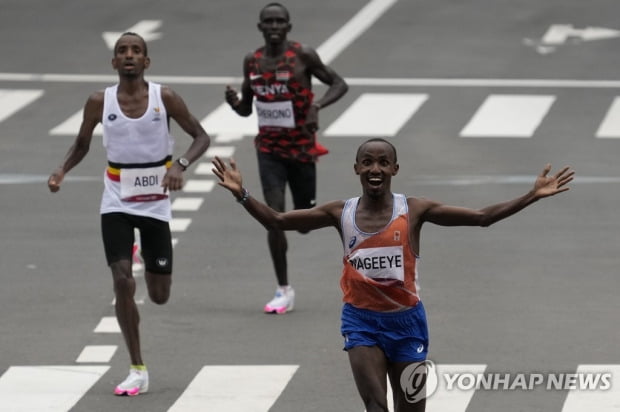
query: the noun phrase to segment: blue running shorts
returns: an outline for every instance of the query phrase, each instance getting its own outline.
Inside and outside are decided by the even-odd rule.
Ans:
[[[421,301],[415,307],[399,312],[380,312],[357,308],[350,304],[345,303],[342,310],[341,329],[345,344],[344,349],[345,351],[358,346],[376,346],[383,350],[389,362],[420,362],[426,360],[428,352],[429,339],[426,315]]]

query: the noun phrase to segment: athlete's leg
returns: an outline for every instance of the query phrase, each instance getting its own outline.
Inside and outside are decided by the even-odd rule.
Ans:
[[[117,319],[128,349],[132,365],[143,365],[141,354],[139,331],[139,325],[140,319],[138,310],[134,299],[136,290],[136,282],[132,275],[130,259],[124,259],[110,264],[110,268],[113,276],[115,299],[115,311]]]
[[[427,365],[425,361],[428,352],[429,338],[425,310],[421,301],[416,306],[406,311],[396,313],[392,316],[382,319],[383,332],[382,337],[382,345],[385,349],[389,361],[388,366],[388,373],[393,391],[395,412],[423,412],[425,408]]]
[[[395,412],[425,412],[425,399],[426,367],[423,362],[395,362],[388,365],[388,374],[392,388]],[[411,397],[407,399],[406,389]],[[404,370],[408,376],[403,376]],[[403,381],[407,386],[403,387]]]
[[[139,224],[140,234],[142,241],[142,251],[145,267],[145,280],[150,299],[155,303],[161,305],[166,303],[170,297],[172,267],[173,259],[172,241],[169,223],[155,219],[142,217]]]
[[[285,208],[286,170],[284,162],[270,154],[258,152],[257,154],[260,178],[265,202],[268,206],[277,211],[283,212]],[[287,260],[286,255],[288,247],[287,239],[283,230],[275,229],[270,229],[267,234],[268,244],[277,280],[279,286],[288,286]]]
[[[141,354],[139,332],[139,313],[134,300],[136,289],[136,283],[132,273],[132,262],[131,258],[134,239],[133,227],[128,216],[120,213],[113,213],[101,215],[102,233],[107,260],[113,276],[113,288],[115,296],[115,313],[129,353],[132,365],[143,365]]]
[[[367,412],[388,412],[387,403],[387,383],[386,379],[387,371],[387,360],[382,350],[376,346],[357,346],[347,350],[354,379],[359,393],[364,403]]]

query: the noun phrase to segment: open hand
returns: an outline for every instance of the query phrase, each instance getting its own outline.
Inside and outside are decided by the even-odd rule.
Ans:
[[[551,176],[547,176],[551,170],[551,164],[547,164],[541,173],[537,178],[534,187],[535,194],[538,198],[542,198],[550,196],[569,190],[570,188],[566,185],[573,180],[575,172],[567,166],[562,169],[558,172]]]
[[[242,178],[241,174],[237,168],[237,164],[233,158],[230,159],[228,168],[227,164],[216,155],[212,162],[214,166],[212,170],[216,176],[220,179],[219,185],[226,188],[232,192],[235,196],[239,197],[242,191]]]

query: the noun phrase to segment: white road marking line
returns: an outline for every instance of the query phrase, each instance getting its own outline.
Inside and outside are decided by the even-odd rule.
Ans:
[[[30,90],[0,89],[0,123],[21,109],[39,98],[44,94],[44,90]]]
[[[205,153],[204,157],[211,159],[217,156],[221,158],[228,158],[234,155],[236,147],[232,146],[212,146]]]
[[[53,136],[58,135],[68,135],[72,136],[76,135],[79,131],[83,116],[83,109],[80,110],[55,127],[49,131],[49,134]],[[102,136],[103,134],[102,124],[98,123],[93,132],[93,136]]]
[[[143,297],[136,297],[134,298],[134,302],[138,305],[143,305],[145,302],[145,293],[141,293],[141,296]],[[112,302],[111,300],[111,305],[114,306],[116,302],[116,298],[113,298]]]
[[[110,316],[112,317],[103,317],[93,331],[95,333],[121,333],[120,327],[117,321],[116,317]]]
[[[212,180],[188,180],[185,184],[184,189],[183,187],[183,192],[188,193],[207,193],[212,191],[216,183]]]
[[[466,373],[476,374],[483,373],[486,369],[487,365],[481,364],[437,364],[436,367],[438,379],[438,386],[436,392],[427,399],[427,412],[434,412],[448,411],[455,412],[465,412],[469,403],[475,392],[475,387],[470,390],[462,390],[456,389],[448,390],[446,380],[441,377],[447,374]]]
[[[564,88],[591,89],[607,89],[620,88],[620,81],[614,80],[589,80],[567,79],[513,79],[507,78],[503,79],[499,78],[345,78],[346,82],[351,86],[376,87],[451,87],[459,88],[474,87],[472,88],[480,87],[487,88],[491,87],[512,88],[555,88],[560,89]]]
[[[227,133],[221,133],[223,134],[218,134],[214,140],[218,143],[229,143],[238,141],[243,140],[244,136],[243,134]]]
[[[256,365],[218,366],[205,366],[194,378],[187,388],[167,412],[221,411],[232,412],[268,412],[282,392],[298,368],[298,365]]]
[[[364,7],[350,20],[345,24],[327,40],[317,48],[317,52],[325,64],[329,64],[345,49],[352,43],[389,9],[393,5],[398,1],[396,0],[372,0]]]
[[[527,138],[532,136],[555,100],[555,96],[543,95],[489,95],[461,132],[461,137],[514,137]]]
[[[483,78],[344,78],[350,86],[379,87],[484,87],[545,88],[612,89],[620,88],[620,80],[591,80],[569,79],[537,79]],[[0,73],[0,81],[58,83],[114,83],[118,81],[118,76],[99,74],[86,75],[80,74],[12,73]],[[169,84],[215,85],[239,84],[244,80],[240,77],[210,76],[149,76],[150,81]]]
[[[255,111],[248,117],[239,116],[227,103],[223,103],[201,121],[202,126],[211,134],[227,136],[244,136],[255,135],[258,130],[258,123]]]
[[[335,120],[324,132],[324,136],[394,136],[428,98],[428,94],[382,93],[364,93]]]
[[[599,138],[620,138],[620,97],[616,97],[607,112],[604,119],[600,125],[597,131],[595,136]]]
[[[200,162],[196,167],[194,171],[195,175],[214,175],[212,168],[214,167],[212,163],[208,162]]]
[[[108,363],[111,359],[115,353],[118,347],[115,345],[86,345],[76,360],[77,363]]]
[[[70,410],[80,399],[108,370],[110,366],[83,366],[68,365],[64,366],[11,366],[0,378],[0,407],[3,411],[20,412],[65,412]]]
[[[460,373],[475,374],[483,373],[487,366],[483,364],[436,364],[437,380],[438,385],[435,392],[430,395],[426,401],[426,410],[429,412],[441,412],[445,411],[456,412],[465,412],[475,392],[475,387],[468,391],[456,389],[448,390],[447,385],[447,381],[441,377],[447,375],[452,375]],[[393,396],[393,390],[388,378],[387,402],[389,411],[394,411]]]
[[[192,219],[188,218],[173,218],[169,223],[171,232],[185,232],[191,223]]]
[[[587,365],[578,365],[577,374],[590,373],[595,374],[607,372],[611,374],[611,387],[606,390],[598,389],[584,390],[570,389],[563,405],[562,412],[580,412],[585,411],[608,412],[616,412],[620,411],[620,365],[614,365],[604,364],[596,365],[591,364]],[[579,382],[579,376],[576,381]]]
[[[199,210],[204,200],[203,198],[197,198],[177,198],[173,201],[172,206],[172,211],[195,211]]]

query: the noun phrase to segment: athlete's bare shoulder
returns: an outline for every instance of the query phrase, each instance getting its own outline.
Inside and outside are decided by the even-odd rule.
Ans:
[[[438,205],[440,203],[425,197],[407,197],[408,206],[410,215],[417,216],[422,216],[428,210],[433,207]]]
[[[103,104],[105,94],[105,90],[98,90],[91,93],[88,98],[88,102],[96,103],[100,103]]]

